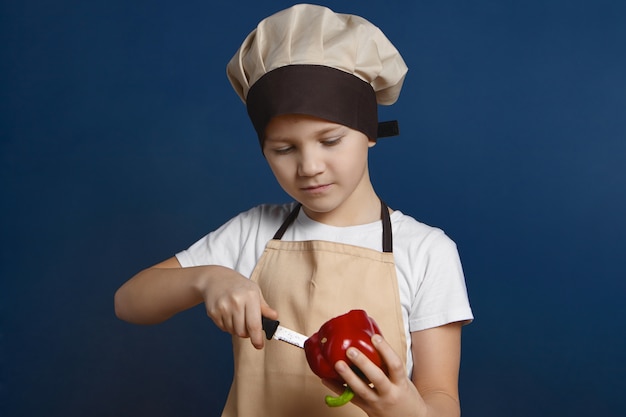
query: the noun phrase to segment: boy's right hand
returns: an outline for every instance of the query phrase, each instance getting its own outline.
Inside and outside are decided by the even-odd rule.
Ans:
[[[264,334],[262,328],[262,316],[272,319],[278,319],[278,313],[267,304],[257,284],[235,271],[225,267],[213,266],[209,276],[199,281],[197,288],[203,297],[207,314],[220,329],[234,335],[245,338],[250,338],[254,348],[261,349],[264,345]]]

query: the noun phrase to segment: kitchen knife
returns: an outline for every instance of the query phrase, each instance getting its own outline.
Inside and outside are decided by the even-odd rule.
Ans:
[[[282,341],[301,348],[304,348],[304,344],[308,337],[304,335],[279,325],[280,322],[276,320],[272,320],[262,316],[262,327],[266,334],[267,340],[273,339]]]

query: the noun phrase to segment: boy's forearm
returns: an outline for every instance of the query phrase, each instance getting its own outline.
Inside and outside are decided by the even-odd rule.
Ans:
[[[427,417],[460,417],[460,405],[458,399],[454,398],[450,395],[444,392],[435,391],[423,396],[424,401],[427,405],[428,412]]]
[[[198,288],[198,281],[210,274],[210,266],[206,267],[178,268],[149,268],[140,272],[118,289],[115,295],[115,312],[118,318],[136,324],[155,324],[166,320],[179,312],[186,310],[204,301]]]

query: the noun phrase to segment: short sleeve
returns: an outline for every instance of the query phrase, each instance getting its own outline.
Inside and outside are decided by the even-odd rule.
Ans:
[[[222,265],[233,269],[238,259],[238,248],[242,247],[239,240],[242,223],[241,215],[231,219],[227,222],[217,229],[209,233],[194,243],[187,249],[175,254],[182,267],[188,267],[204,265]]]
[[[260,205],[239,214],[214,231],[209,233],[193,244],[187,249],[175,254],[182,267],[208,265],[221,265],[235,270],[245,276],[250,276],[268,241],[279,226],[287,212],[294,205]]]
[[[462,321],[468,323],[474,320],[468,297],[464,274],[456,244],[446,235],[442,232],[433,235],[423,259],[423,278],[414,295],[409,316],[409,330],[413,332],[443,325],[454,322]]]

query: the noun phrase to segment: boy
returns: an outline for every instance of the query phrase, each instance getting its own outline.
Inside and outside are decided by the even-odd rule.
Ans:
[[[245,102],[264,155],[279,184],[297,203],[259,206],[241,214],[174,257],[139,273],[120,288],[115,297],[116,313],[122,319],[136,323],[158,323],[183,310],[204,302],[208,315],[219,328],[232,334],[236,372],[222,416],[410,416],[459,416],[458,391],[461,325],[473,319],[456,246],[441,230],[424,225],[398,211],[389,209],[376,194],[369,177],[367,155],[385,129],[379,129],[376,105],[396,102],[407,69],[400,55],[378,28],[358,16],[337,14],[324,7],[300,4],[264,19],[246,39],[226,69],[234,89]],[[351,360],[372,384],[367,384],[341,360],[334,367],[356,395],[351,404],[337,409],[327,409],[322,399],[329,389],[341,394],[343,385],[320,380],[310,371],[303,352],[291,346],[262,340],[261,317],[279,318],[284,326],[310,336],[326,321],[353,309],[363,309],[376,320],[384,336],[371,339],[386,364],[386,374],[356,349],[347,351]]]

